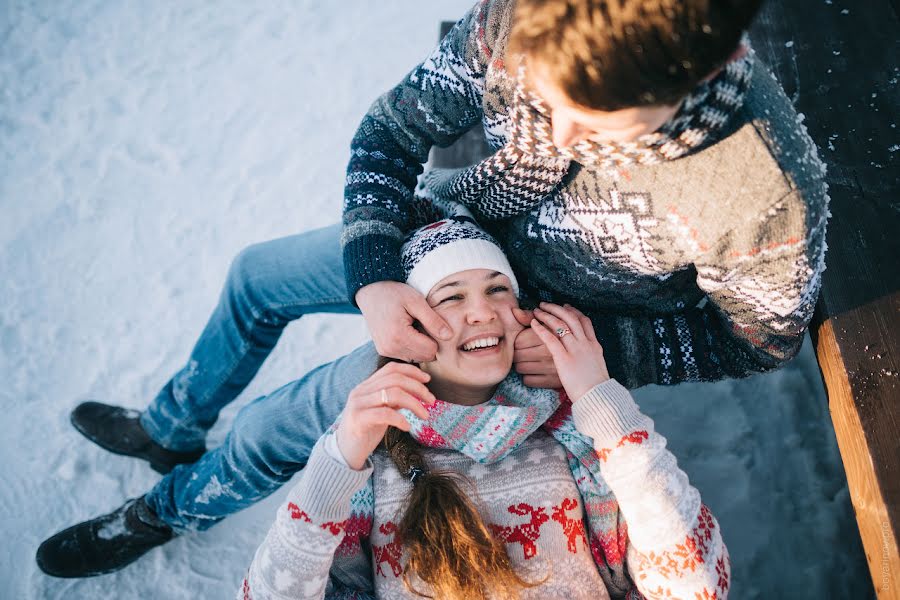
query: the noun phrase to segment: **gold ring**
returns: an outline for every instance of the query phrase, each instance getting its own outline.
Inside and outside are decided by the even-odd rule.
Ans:
[[[557,328],[556,331],[557,336],[561,339],[567,334],[571,333],[571,331],[567,328]]]
[[[386,389],[382,389],[381,392],[381,402],[383,407],[388,407],[389,405]]]

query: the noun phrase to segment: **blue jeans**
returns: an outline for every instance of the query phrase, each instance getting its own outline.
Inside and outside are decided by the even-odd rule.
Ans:
[[[235,398],[252,379],[290,321],[310,313],[359,313],[348,301],[339,239],[341,226],[337,225],[251,246],[235,257],[218,305],[192,351],[189,362],[164,387],[142,415],[141,424],[155,441],[171,450],[185,451],[203,448],[207,431],[213,426],[222,408]],[[149,492],[145,500],[158,516],[177,531],[202,530],[275,491],[303,467],[315,442],[340,413],[350,391],[376,369],[377,353],[370,343],[348,355],[314,370],[302,378],[250,403],[239,412],[222,446],[205,454],[196,464],[178,466]]]

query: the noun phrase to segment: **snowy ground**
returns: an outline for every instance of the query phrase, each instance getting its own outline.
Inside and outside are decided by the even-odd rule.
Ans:
[[[31,3],[8,0],[0,4],[0,379],[0,415],[0,527],[6,536],[0,551],[3,598],[221,598],[230,596],[270,522],[281,493],[203,534],[176,540],[121,573],[82,581],[52,579],[38,572],[32,555],[42,539],[60,528],[107,511],[148,489],[159,477],[138,461],[112,455],[85,441],[68,424],[68,411],[79,401],[93,397],[141,409],[186,358],[217,297],[231,257],[248,244],[337,221],[349,138],[371,100],[398,80],[435,43],[439,21],[461,15],[468,1],[418,2],[168,2],[61,0]],[[734,598],[866,598],[871,590],[818,370],[808,343],[798,359],[779,372],[742,381],[641,390],[638,397],[721,522],[734,564]],[[292,325],[250,389],[228,409],[213,433],[210,446],[221,440],[238,406],[355,347],[367,337],[360,317],[312,317]]]

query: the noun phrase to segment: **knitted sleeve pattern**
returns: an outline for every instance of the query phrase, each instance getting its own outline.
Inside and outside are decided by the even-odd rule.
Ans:
[[[617,315],[591,315],[598,337],[606,350],[611,374],[630,390],[651,383],[667,385],[688,381],[713,381],[725,378],[738,378],[778,368],[797,354],[815,307],[825,263],[828,198],[824,182],[820,181],[803,189],[794,189],[733,229],[695,263],[698,285],[707,295],[699,305],[674,313],[641,318]]]
[[[344,195],[342,245],[349,300],[355,304],[355,293],[363,286],[380,281],[404,281],[399,255],[404,233],[410,229],[411,205],[417,178],[432,146],[448,146],[479,121],[483,114],[482,99],[492,36],[485,33],[485,21],[491,0],[486,0],[477,5],[456,24],[427,59],[411,71],[401,83],[376,100],[365,116],[352,141]]]
[[[641,413],[628,391],[612,378],[594,388],[573,404],[573,416],[577,430],[593,438],[594,447],[601,461],[601,473],[613,492],[627,523],[629,544],[627,555],[629,574],[643,597],[652,600],[659,598],[726,598],[730,585],[730,560],[716,520],[708,508],[701,503],[699,493],[689,482],[686,474],[678,468],[676,459],[666,448],[666,439],[654,431],[652,420]]]
[[[239,600],[274,600],[324,598],[328,589],[328,598],[365,598],[371,587],[371,566],[363,557],[354,555],[344,556],[338,550],[347,534],[352,496],[365,486],[373,471],[371,464],[359,471],[352,470],[345,463],[330,456],[321,439],[314,448],[298,483],[289,494],[285,503],[278,511],[275,521],[255,555],[247,575],[236,595]]]

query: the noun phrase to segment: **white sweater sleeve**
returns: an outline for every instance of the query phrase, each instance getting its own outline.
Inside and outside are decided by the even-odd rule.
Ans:
[[[265,539],[257,550],[247,575],[237,595],[239,599],[265,600],[318,599],[324,597],[335,553],[344,538],[347,521],[350,516],[352,496],[365,486],[372,473],[372,463],[358,471],[349,468],[344,460],[336,460],[325,447],[326,439],[335,437],[326,435],[316,444],[298,482],[288,495]]]
[[[594,447],[601,461],[601,473],[615,495],[628,526],[629,545],[627,555],[628,572],[645,598],[727,598],[730,582],[730,561],[717,522],[708,508],[701,503],[699,493],[689,482],[686,474],[678,467],[676,457],[666,449],[666,439],[654,431],[653,421],[641,412],[627,389],[613,379],[596,386],[573,404],[573,416],[577,430],[593,439]]]

